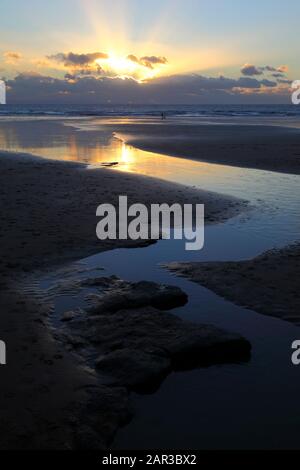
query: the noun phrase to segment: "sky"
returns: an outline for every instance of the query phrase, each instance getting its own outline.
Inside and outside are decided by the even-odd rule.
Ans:
[[[300,78],[299,40],[297,35],[300,12],[300,3],[296,0],[187,0],[50,0],[1,0],[0,35],[0,75],[7,83],[9,103],[143,103],[147,104],[238,103],[288,103],[290,99],[290,87],[293,80]]]

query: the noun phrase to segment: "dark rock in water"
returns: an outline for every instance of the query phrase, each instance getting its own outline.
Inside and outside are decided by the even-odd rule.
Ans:
[[[87,311],[87,315],[76,318],[69,322],[71,333],[64,336],[72,347],[91,357],[87,351],[95,351],[92,361],[107,385],[121,385],[137,391],[153,391],[171,370],[189,368],[231,361],[248,361],[251,348],[249,342],[238,335],[210,326],[187,322],[172,314],[162,310],[184,304],[187,300],[186,294],[177,287],[166,286],[144,281],[136,283],[128,282],[113,277],[96,279],[96,285],[103,288],[103,295],[96,295],[95,305]]]
[[[96,366],[101,372],[106,374],[111,377],[112,383],[116,383],[127,387],[131,389],[141,389],[154,390],[171,370],[171,359],[163,355],[145,352],[141,350],[125,348],[109,353],[99,358],[96,362]]]
[[[186,369],[194,367],[211,365],[216,363],[245,361],[249,359],[251,346],[248,341],[238,335],[221,330],[212,326],[197,324],[186,322],[172,314],[148,307],[141,309],[119,311],[113,315],[97,317],[90,325],[85,332],[88,343],[94,344],[101,352],[101,356],[96,363],[97,369],[103,373],[115,378],[117,383],[136,390],[156,387],[172,369]]]
[[[251,344],[241,336],[211,326],[187,322],[164,310],[186,304],[187,295],[177,287],[160,285],[150,282],[126,282],[113,276],[82,281],[81,286],[99,287],[99,295],[93,296],[94,306],[79,315],[67,315],[63,335],[69,346],[86,359],[90,367],[94,367],[103,385],[92,391],[90,399],[80,412],[80,425],[74,422],[75,447],[79,449],[104,449],[110,444],[116,430],[130,419],[131,415],[127,392],[133,390],[140,393],[154,392],[171,371],[228,362],[249,361]]]
[[[143,281],[135,283],[123,281],[115,278],[104,278],[103,287],[106,287],[107,279],[110,279],[110,288],[101,296],[96,299],[94,295],[94,307],[89,310],[89,313],[96,315],[105,313],[113,313],[121,309],[127,309],[138,308],[146,306],[151,306],[163,310],[167,310],[187,304],[188,297],[179,287],[160,285],[153,282]],[[99,285],[99,279],[97,285]]]
[[[88,278],[80,282],[83,287],[96,287],[107,288],[111,288],[114,283],[114,282],[118,281],[119,282],[123,282],[116,276],[113,275],[109,277],[104,277]]]
[[[76,311],[68,311],[64,313],[61,319],[61,321],[66,322],[73,320],[76,316]]]

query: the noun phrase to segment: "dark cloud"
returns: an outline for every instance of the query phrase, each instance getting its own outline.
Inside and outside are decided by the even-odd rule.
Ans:
[[[168,63],[168,61],[166,57],[160,56],[144,56],[140,58],[132,54],[131,54],[127,56],[127,59],[140,65],[148,68],[153,69],[155,65],[159,65],[160,64],[164,65]]]
[[[268,87],[275,87],[277,84],[277,82],[271,81],[267,79],[264,79],[260,82],[263,86]]]
[[[246,76],[258,76],[263,74],[263,70],[260,68],[259,68],[252,64],[245,64],[241,69],[241,73]]]
[[[291,85],[293,82],[293,80],[291,80],[284,78],[280,78],[276,81],[281,84]]]
[[[64,77],[67,81],[70,80],[76,80],[76,76],[75,74],[67,73],[66,73]]]
[[[49,59],[63,64],[68,69],[68,73],[64,76],[68,80],[72,80],[80,78],[87,76],[92,76],[97,77],[103,74],[103,70],[101,66],[95,61],[98,59],[108,59],[108,55],[104,53],[100,52],[89,53],[83,54],[76,54],[72,52],[67,53],[60,53],[46,57]]]
[[[272,77],[276,78],[280,78],[284,77],[284,74],[279,72],[275,72],[277,73],[273,73],[272,76]]]
[[[145,61],[154,64],[165,64],[167,63],[167,59],[166,57],[156,56],[145,56],[140,59],[143,61]]]
[[[68,72],[64,79],[60,79],[31,73],[27,74],[19,74],[15,79],[7,81],[9,88],[7,100],[11,103],[95,104],[113,103],[118,104],[201,104],[244,103],[289,102],[288,87],[277,87],[275,82],[248,77],[241,77],[237,79],[233,79],[222,76],[218,77],[208,77],[200,75],[178,75],[156,78],[140,83],[131,78],[122,79],[116,78],[87,76],[79,77]]]
[[[241,69],[242,74],[248,76],[257,76],[262,75],[266,72],[273,72],[272,76],[276,78],[283,76],[288,72],[288,68],[286,65],[282,65],[278,67],[270,66],[272,65],[263,66],[259,67],[252,64],[245,64]]]
[[[48,59],[51,60],[62,63],[67,67],[81,67],[89,65],[94,63],[98,59],[108,59],[108,54],[103,53],[99,52],[80,54],[70,52],[68,53],[58,53],[54,55],[47,56]]]
[[[152,68],[156,65],[159,64],[165,65],[168,62],[166,57],[152,56],[145,56],[141,58],[140,61],[145,67]]]
[[[65,53],[61,52],[53,55],[47,56],[47,59],[60,63],[63,63],[65,67],[84,67],[89,66],[95,64],[96,59],[102,59],[104,60],[109,58],[108,54],[102,52],[86,53],[79,54],[71,52]],[[127,59],[140,65],[152,69],[156,65],[163,64],[167,64],[167,58],[162,56],[148,56],[138,57],[132,54],[127,56]]]
[[[173,87],[178,89],[187,88],[194,93],[203,90],[218,90],[229,91],[236,87],[245,88],[260,88],[260,82],[256,79],[248,77],[242,77],[235,79],[227,78],[223,76],[215,77],[208,77],[196,74],[192,75],[176,75],[169,77],[162,77],[151,80],[150,84],[158,84],[166,87]]]
[[[132,54],[131,54],[127,56],[127,59],[133,62],[138,63],[139,63],[139,58],[136,56]]]
[[[266,65],[266,66],[262,68],[268,72],[274,72],[283,73],[287,73],[289,69],[287,65],[281,65],[278,67],[274,67],[271,65]]]
[[[276,72],[277,70],[278,69],[272,66],[266,65],[268,66],[263,67],[263,70],[271,72]]]
[[[65,79],[69,80],[73,80],[88,76],[89,77],[96,77],[103,76],[104,72],[100,65],[96,64],[95,66],[88,66],[84,68],[77,68],[73,69],[70,74],[69,72],[65,74]]]

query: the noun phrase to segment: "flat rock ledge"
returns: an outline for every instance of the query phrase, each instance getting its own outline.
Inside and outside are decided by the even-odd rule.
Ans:
[[[109,278],[100,278],[83,281],[83,286],[98,287],[100,292],[91,296],[91,306],[84,311],[67,312],[64,317],[63,335],[69,346],[85,358],[90,367],[97,371],[101,387],[98,394],[103,390],[107,401],[111,391],[111,398],[107,410],[108,419],[104,418],[105,414],[101,413],[100,424],[88,423],[89,432],[81,431],[79,438],[81,448],[96,440],[88,434],[93,434],[95,427],[102,430],[107,438],[113,434],[113,430],[129,419],[130,413],[126,413],[126,399],[128,392],[153,393],[172,370],[181,370],[229,362],[240,362],[249,360],[251,347],[250,343],[241,336],[210,326],[188,322],[165,310],[184,305],[187,301],[187,295],[177,287],[161,285],[145,281],[134,283],[121,280],[113,276]],[[115,404],[123,403],[122,413],[114,413]],[[94,403],[100,403],[100,411],[103,407],[103,399],[98,396]],[[83,412],[84,417],[91,416],[89,412]],[[114,400],[114,396],[123,397]],[[96,412],[93,419],[100,414]]]
[[[214,262],[174,263],[166,265],[169,270],[179,276],[185,277],[196,283],[204,286],[230,301],[245,308],[251,309],[259,313],[276,317],[300,326],[300,292],[299,288],[300,268],[300,243],[297,242],[283,248],[270,250],[252,259],[240,261]]]

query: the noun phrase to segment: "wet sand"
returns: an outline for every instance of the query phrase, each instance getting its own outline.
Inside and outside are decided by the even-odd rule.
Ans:
[[[206,287],[221,296],[239,305],[263,314],[280,318],[300,325],[300,294],[299,289],[300,267],[300,244],[294,244],[280,250],[271,250],[253,259],[239,262],[216,262],[194,263],[172,263],[167,266],[173,272]]]
[[[110,126],[125,138],[126,142],[140,149],[173,156],[193,159],[206,162],[227,165],[296,174],[300,174],[300,129],[275,126],[239,125],[231,125],[177,124],[171,119],[164,122],[122,124]]]
[[[143,246],[145,242],[116,241],[100,242],[95,235],[96,220],[95,212],[98,205],[105,202],[116,204],[119,194],[128,194],[129,203],[141,202],[147,205],[156,202],[205,203],[207,223],[222,222],[244,210],[247,205],[239,200],[159,180],[104,168],[87,170],[84,165],[34,158],[24,155],[0,152],[0,191],[1,197],[0,254],[0,338],[6,342],[8,366],[1,368],[2,377],[0,411],[3,418],[0,426],[1,438],[0,448],[40,449],[44,448],[67,449],[74,447],[74,428],[80,417],[87,416],[85,406],[89,406],[92,394],[94,404],[93,413],[103,416],[102,428],[107,430],[107,435],[112,436],[117,428],[129,419],[128,393],[124,387],[110,389],[100,388],[95,372],[79,359],[75,360],[55,336],[48,325],[49,305],[33,300],[19,289],[22,279],[35,270],[46,270],[98,252],[119,247]],[[143,149],[177,156],[218,163],[299,174],[299,132],[290,129],[242,126],[231,126],[175,125],[167,123],[107,125],[109,131],[117,131],[128,143]],[[187,276],[235,302],[262,313],[273,315],[298,323],[299,301],[294,283],[299,277],[299,256],[294,256],[294,248],[287,252],[273,253],[242,263],[214,263],[196,264],[171,266],[177,274]],[[83,420],[81,441],[95,438],[88,429],[90,423]],[[273,270],[279,264],[283,269]],[[283,274],[288,281],[282,279]]]
[[[76,162],[97,163],[105,161],[110,162],[115,160],[122,164],[120,145],[113,141],[112,136],[116,135],[133,147],[158,154],[218,164],[296,174],[300,174],[300,128],[272,125],[267,121],[258,125],[243,123],[212,123],[208,125],[195,119],[185,119],[179,120],[170,117],[165,122],[155,118],[116,118],[60,119],[44,120],[38,117],[34,119],[22,118],[11,121],[1,121],[0,130],[0,147],[8,151],[32,153],[39,156]]]
[[[102,242],[96,238],[96,225],[99,220],[96,216],[96,209],[100,203],[109,203],[118,206],[118,195],[128,195],[128,204],[139,202],[149,207],[151,203],[180,203],[205,204],[206,223],[223,221],[235,215],[245,208],[246,203],[229,196],[221,196],[215,193],[197,190],[189,187],[152,178],[123,173],[104,168],[89,170],[84,165],[34,158],[29,156],[9,153],[0,153],[0,176],[1,216],[0,273],[12,270],[22,271],[84,257],[97,252],[118,247],[143,246],[145,242],[125,240],[109,240]]]
[[[1,426],[1,449],[39,449],[44,448],[67,449],[73,446],[73,431],[79,412],[86,416],[84,405],[91,391],[102,398],[97,410],[108,410],[103,419],[110,435],[119,424],[119,418],[126,420],[127,396],[123,390],[116,389],[114,394],[99,391],[99,385],[92,371],[73,359],[54,338],[47,321],[50,305],[30,300],[19,288],[22,279],[37,269],[49,269],[71,260],[75,260],[93,253],[118,247],[138,246],[138,242],[116,241],[104,243],[96,239],[95,230],[97,220],[95,215],[96,207],[103,202],[116,203],[119,194],[128,194],[129,203],[140,202],[147,204],[158,202],[205,203],[207,222],[223,221],[245,209],[245,204],[235,199],[149,178],[126,174],[105,168],[90,170],[79,164],[43,160],[24,155],[0,152],[1,223],[0,228],[0,304],[1,308],[0,325],[1,339],[7,343],[7,366],[1,366],[2,379],[0,397]]]

